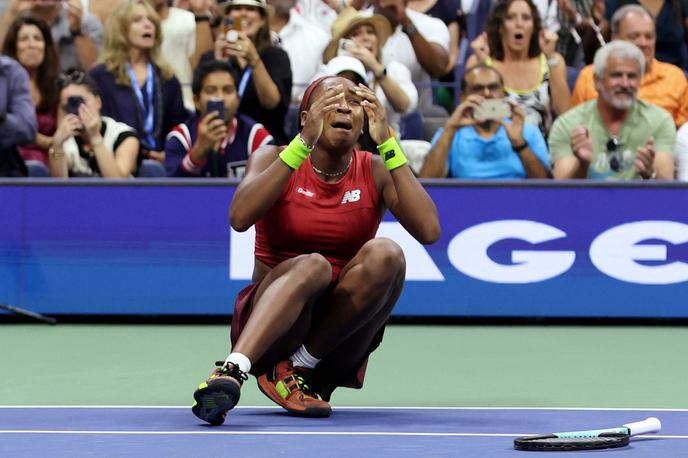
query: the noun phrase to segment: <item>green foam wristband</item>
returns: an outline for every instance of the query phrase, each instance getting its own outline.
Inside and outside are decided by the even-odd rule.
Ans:
[[[395,137],[393,135],[388,139],[377,147],[380,155],[384,161],[386,167],[391,171],[404,165],[407,164],[408,161],[404,154]]]
[[[298,169],[308,156],[312,150],[306,147],[302,140],[297,135],[286,148],[282,150],[279,154],[280,159],[291,168],[295,170]]]

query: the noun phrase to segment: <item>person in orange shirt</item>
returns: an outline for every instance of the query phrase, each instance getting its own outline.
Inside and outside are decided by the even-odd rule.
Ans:
[[[688,82],[684,73],[679,67],[655,59],[656,32],[654,19],[648,11],[640,5],[633,4],[620,7],[613,16],[611,21],[612,39],[629,41],[636,45],[643,53],[647,63],[645,74],[640,84],[638,96],[642,100],[659,106],[670,113],[677,127],[688,121],[688,104],[681,101],[688,98]],[[589,100],[596,99],[598,95],[593,82],[593,65],[588,65],[582,69],[576,81],[571,100],[572,107]]]

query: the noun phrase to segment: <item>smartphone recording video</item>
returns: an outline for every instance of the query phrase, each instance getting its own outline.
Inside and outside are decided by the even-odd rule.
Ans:
[[[220,99],[210,100],[207,103],[207,113],[217,112],[219,119],[225,120],[225,110],[224,101]]]
[[[338,55],[351,55],[349,49],[353,42],[352,40],[344,38],[341,38],[338,43]]]
[[[503,98],[504,99],[486,99],[475,109],[473,118],[485,120],[500,120],[511,116],[511,107],[507,99]]]
[[[65,109],[67,113],[73,114],[78,116],[79,114],[78,109],[79,111],[79,106],[85,102],[84,98],[80,96],[71,96],[67,98],[67,103]]]
[[[240,19],[235,20],[231,18],[226,18],[224,25],[224,31],[226,38],[227,42],[235,42],[239,38],[239,34],[242,30],[242,23]]]

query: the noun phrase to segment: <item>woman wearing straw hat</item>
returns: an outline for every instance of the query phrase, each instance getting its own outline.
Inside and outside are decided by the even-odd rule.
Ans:
[[[288,143],[284,129],[284,119],[288,110],[292,89],[292,76],[289,58],[286,52],[271,42],[268,20],[268,6],[265,0],[230,0],[219,3],[229,26],[227,33],[221,33],[216,40],[214,52],[206,53],[202,59],[231,60],[239,67],[241,75],[238,88],[241,99],[239,110],[265,126],[279,144]]]
[[[361,61],[367,72],[366,84],[373,90],[387,112],[389,125],[398,132],[400,115],[415,110],[418,102],[418,92],[411,79],[410,70],[397,61],[382,62],[382,48],[392,32],[391,26],[386,18],[380,15],[359,11],[352,8],[348,8],[342,11],[332,26],[332,38],[323,54],[323,61],[326,65],[332,58],[338,55],[348,55],[356,58]]]

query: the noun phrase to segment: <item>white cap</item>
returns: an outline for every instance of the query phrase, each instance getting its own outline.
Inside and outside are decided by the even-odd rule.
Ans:
[[[363,81],[367,81],[365,68],[361,61],[354,57],[341,55],[343,56],[337,56],[331,59],[324,67],[324,73],[328,75],[337,75],[345,71],[351,71],[361,77]]]

